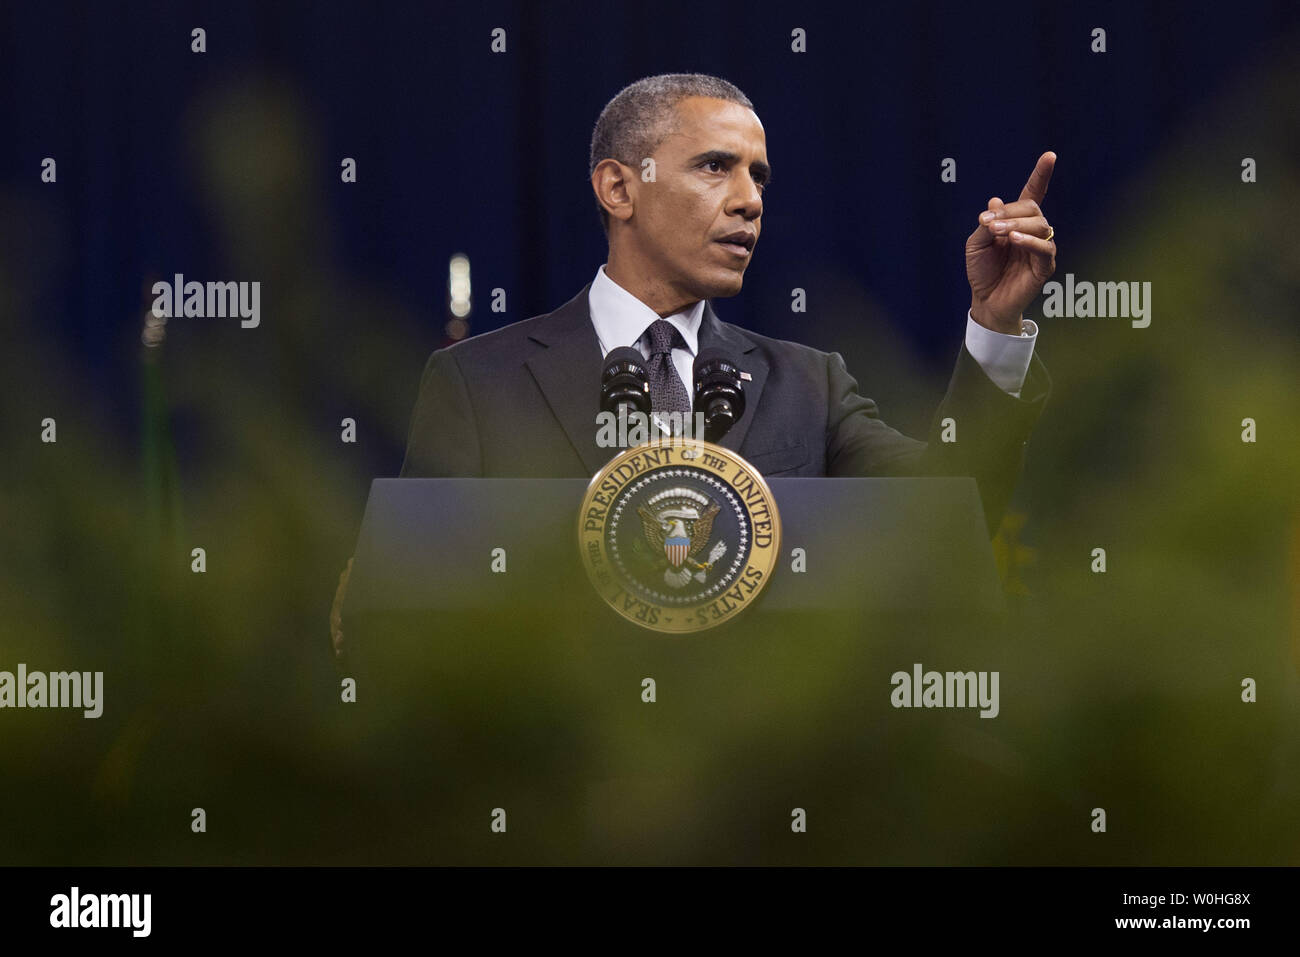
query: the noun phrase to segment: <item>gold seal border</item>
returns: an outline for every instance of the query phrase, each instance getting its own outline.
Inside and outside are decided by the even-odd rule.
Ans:
[[[577,516],[578,545],[584,570],[597,593],[618,615],[635,625],[660,634],[686,636],[713,628],[734,618],[754,603],[770,581],[779,559],[782,534],[780,516],[773,493],[761,473],[738,453],[706,440],[678,439],[634,446],[617,454],[591,478]],[[674,467],[693,467],[718,477],[737,496],[748,514],[751,531],[750,557],[731,589],[708,601],[694,606],[666,606],[648,603],[628,592],[620,582],[606,550],[605,531],[613,501],[639,475]],[[726,470],[743,469],[760,491],[771,518],[771,541],[766,562],[754,562],[756,532],[752,509]],[[596,498],[606,480],[639,455],[667,450],[669,461],[639,469],[614,489],[608,502],[598,502]],[[700,620],[721,601],[728,600],[752,567],[761,571],[761,580],[735,604],[720,614]],[[704,463],[704,452],[727,462],[723,469]],[[590,516],[597,505],[604,511],[597,520]],[[589,519],[600,522],[597,528],[588,527]],[[672,622],[665,621],[667,611],[673,615]],[[687,459],[684,455],[687,451],[696,453]]]

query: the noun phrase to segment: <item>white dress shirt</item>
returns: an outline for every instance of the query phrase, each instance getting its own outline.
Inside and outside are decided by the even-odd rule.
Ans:
[[[965,340],[966,348],[990,378],[998,387],[1014,396],[1019,397],[1031,360],[1038,331],[1036,323],[1028,319],[1022,319],[1022,331],[1020,335],[1005,334],[989,329],[974,321],[969,312]]]
[[[647,360],[651,359],[648,329],[660,317],[656,312],[608,277],[602,264],[589,290],[589,309],[603,356],[616,348],[630,345],[638,348]],[[671,358],[693,408],[694,379],[693,374],[694,357],[698,352],[698,337],[703,315],[705,300],[699,300],[685,310],[663,318],[679,330],[687,348],[673,347]]]
[[[603,263],[589,289],[589,310],[603,356],[619,346],[636,346],[646,359],[650,359],[648,327],[659,318],[657,313],[607,276]],[[968,312],[965,342],[968,351],[994,383],[1004,391],[1018,397],[1029,367],[1038,331],[1036,324],[1028,319],[1023,320],[1023,332],[1018,336],[996,332],[977,323]],[[686,348],[672,348],[672,361],[693,404],[693,362],[698,350],[698,338],[705,301],[700,300],[684,310],[664,318],[681,332]]]

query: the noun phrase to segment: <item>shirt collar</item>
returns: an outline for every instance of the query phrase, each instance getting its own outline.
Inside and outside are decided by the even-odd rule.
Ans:
[[[603,355],[620,346],[635,346],[650,325],[661,316],[607,276],[604,263],[599,268],[588,294],[589,309]],[[702,298],[684,310],[664,318],[680,331],[690,353],[694,356],[698,351],[698,338],[705,302]]]

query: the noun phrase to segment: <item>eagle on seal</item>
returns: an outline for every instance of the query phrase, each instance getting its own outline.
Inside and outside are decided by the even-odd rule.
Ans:
[[[693,577],[702,582],[706,573],[726,549],[725,543],[719,542],[710,553],[707,563],[699,561],[700,554],[710,540],[714,519],[721,509],[717,503],[705,499],[702,507],[689,501],[696,496],[674,496],[663,509],[656,512],[645,504],[638,507],[645,539],[658,566],[664,569],[664,582],[673,587],[682,587]]]

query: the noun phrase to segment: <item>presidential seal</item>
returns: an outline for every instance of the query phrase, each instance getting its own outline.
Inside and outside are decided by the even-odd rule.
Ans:
[[[773,572],[780,546],[780,522],[774,499],[760,473],[736,453],[707,441],[677,439],[628,449],[613,458],[591,480],[579,516],[579,542],[584,565],[597,591],[616,611],[631,622],[656,631],[683,634],[714,627],[752,605]]]

